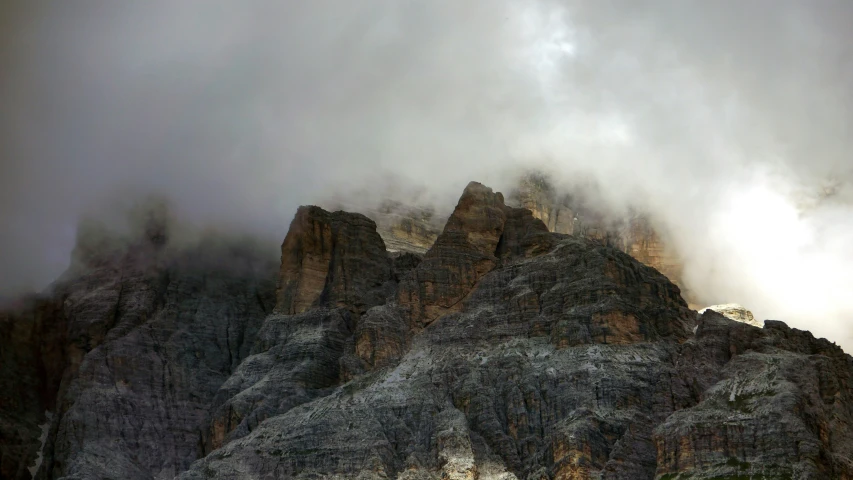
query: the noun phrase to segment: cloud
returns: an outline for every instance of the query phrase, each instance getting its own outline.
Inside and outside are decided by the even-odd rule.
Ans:
[[[847,1],[562,1],[410,1],[156,1],[137,3],[90,0],[71,3],[37,2],[2,7],[0,143],[3,241],[0,245],[0,291],[44,286],[67,265],[79,215],[120,198],[129,201],[152,191],[172,198],[182,218],[281,239],[297,206],[359,191],[368,196],[395,189],[401,198],[423,186],[431,194],[417,198],[447,208],[471,178],[507,190],[520,167],[545,167],[565,187],[584,177],[599,182],[610,207],[647,209],[685,258],[687,279],[710,303],[739,302],[753,309],[758,318],[776,317],[850,346],[853,302],[846,293],[853,284],[851,177],[853,42],[849,29],[853,8]],[[835,193],[821,200],[818,194],[831,183]]]

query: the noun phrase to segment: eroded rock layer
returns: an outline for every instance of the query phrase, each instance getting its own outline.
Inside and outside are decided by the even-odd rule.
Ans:
[[[372,305],[383,303],[388,292],[384,288],[391,279],[391,264],[383,241],[376,231],[375,223],[363,215],[344,212],[328,212],[316,206],[299,207],[283,244],[277,296],[276,311],[285,314],[296,314],[318,306],[347,306],[364,311]]]
[[[686,286],[683,280],[683,265],[676,251],[668,245],[646,216],[634,213],[625,215],[604,214],[601,206],[587,199],[582,191],[568,194],[558,192],[545,176],[539,173],[528,173],[520,178],[517,187],[510,196],[511,204],[520,206],[531,211],[534,217],[541,219],[551,232],[583,236],[620,249],[641,262],[658,270],[682,289],[683,296],[689,301],[693,301],[693,295]]]
[[[456,208],[450,217],[442,233],[409,278],[404,281],[399,290],[399,303],[410,310],[416,325],[429,322],[446,313],[459,310],[462,306],[461,302],[471,291],[481,278],[495,267],[497,260],[495,255],[506,221],[506,214],[502,196],[481,184],[473,182],[466,187]]]
[[[465,190],[444,229],[426,254],[387,252],[373,222],[362,215],[300,207],[283,244],[279,272],[258,251],[229,242],[211,241],[171,249],[167,228],[146,228],[141,240],[129,244],[77,249],[85,261],[58,284],[52,295],[20,302],[0,318],[3,348],[0,470],[4,478],[30,478],[29,469],[42,454],[37,478],[209,479],[302,478],[502,479],[853,478],[853,359],[834,344],[770,320],[761,328],[730,320],[712,310],[699,315],[688,308],[676,285],[613,244],[583,235],[556,234],[528,209],[507,207],[501,194],[473,181]],[[54,412],[42,449],[39,426],[46,421],[45,411]]]

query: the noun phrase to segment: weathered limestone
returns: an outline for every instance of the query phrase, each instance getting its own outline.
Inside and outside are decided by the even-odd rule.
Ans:
[[[699,310],[699,314],[704,314],[707,310],[712,310],[732,320],[758,327],[763,325],[755,319],[751,311],[740,305],[731,303],[732,304],[723,304],[710,306],[703,309]]]
[[[401,305],[410,310],[415,325],[427,324],[440,316],[460,309],[462,300],[474,287],[481,277],[494,268],[498,260],[495,254],[506,220],[506,211],[502,195],[476,182],[471,182],[466,188],[442,233],[409,278],[401,285],[398,298]]]
[[[297,314],[316,306],[347,306],[359,311],[364,311],[371,306],[383,303],[388,292],[386,287],[391,278],[391,263],[386,252],[384,243],[376,231],[375,223],[363,215],[344,212],[331,213],[314,206],[305,206],[298,209],[282,246],[282,257],[277,295],[276,311],[283,314]]]
[[[49,295],[21,302],[0,316],[0,340],[14,346],[0,350],[0,461],[3,478],[27,478],[39,449],[39,427],[53,411],[37,478],[211,479],[218,478],[504,479],[853,478],[853,359],[833,344],[772,320],[760,328],[727,319],[712,309],[698,316],[688,308],[677,287],[658,271],[601,239],[551,233],[529,210],[507,207],[500,194],[474,182],[467,187],[441,236],[423,258],[413,253],[387,253],[372,221],[360,215],[301,207],[284,242],[279,272],[262,252],[243,243],[209,239],[173,248],[170,230],[155,220],[128,244],[103,239],[80,246],[76,266]],[[273,312],[275,276],[279,275],[278,310]]]

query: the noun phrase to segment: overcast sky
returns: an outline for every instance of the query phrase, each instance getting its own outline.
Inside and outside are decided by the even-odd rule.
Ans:
[[[172,197],[183,218],[281,239],[297,206],[360,190],[379,193],[393,183],[402,193],[424,186],[439,207],[449,208],[469,179],[506,189],[518,167],[544,167],[564,186],[581,177],[599,181],[613,209],[628,205],[649,210],[685,258],[687,282],[710,303],[739,301],[762,318],[777,318],[853,347],[853,190],[853,92],[853,3],[847,0],[647,1],[372,0],[246,1],[189,0],[132,2],[76,0],[4,2],[0,10],[0,217],[0,291],[42,288],[66,267],[80,213],[155,191]],[[836,194],[818,203],[817,194],[832,183]]]

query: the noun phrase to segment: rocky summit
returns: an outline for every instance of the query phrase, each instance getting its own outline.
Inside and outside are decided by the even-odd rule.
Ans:
[[[361,214],[301,206],[281,247],[281,263],[269,262],[262,248],[243,239],[211,237],[174,245],[168,225],[154,217],[128,242],[81,238],[72,268],[44,295],[8,303],[0,318],[0,477],[12,479],[395,479],[853,479],[853,359],[833,343],[775,321],[764,321],[763,328],[730,319],[713,307],[700,314],[688,308],[679,288],[664,275],[611,244],[584,235],[559,233],[527,208],[506,205],[503,195],[472,181],[425,254],[388,249],[374,221]]]

